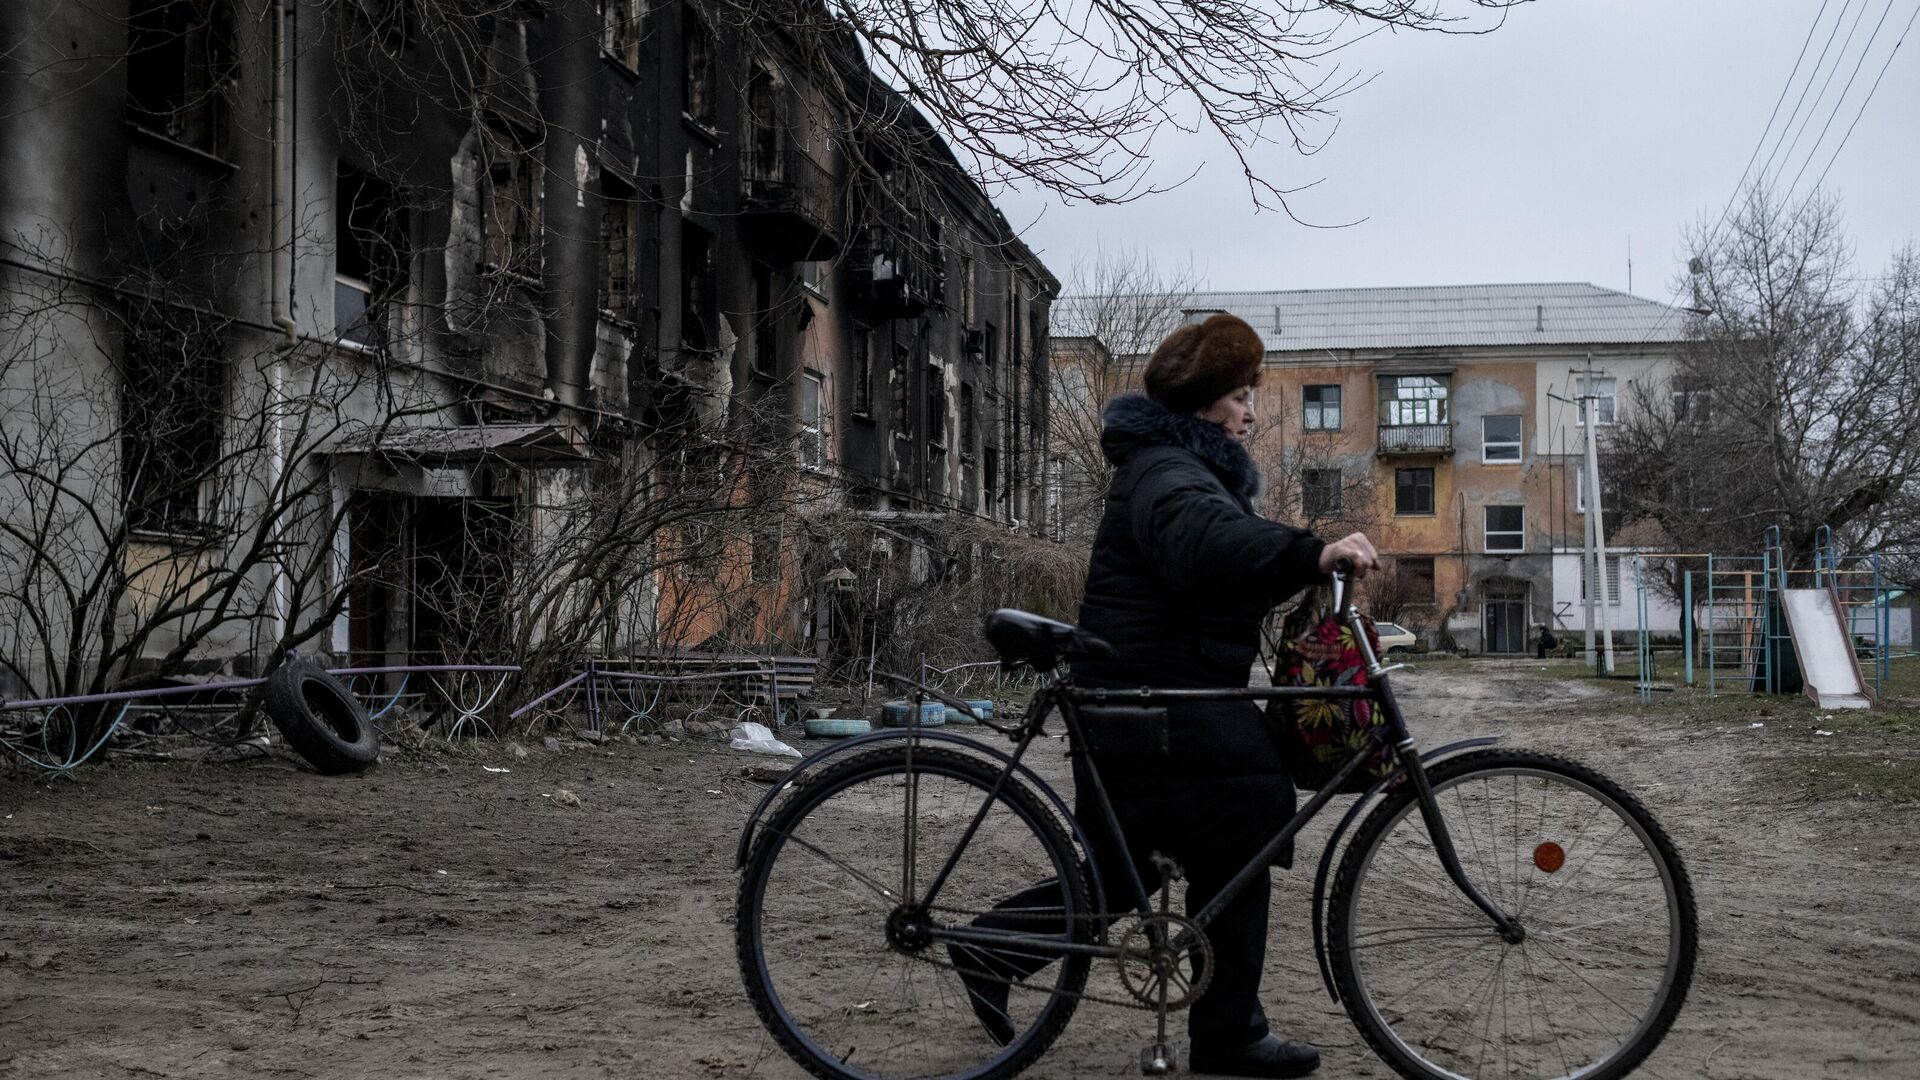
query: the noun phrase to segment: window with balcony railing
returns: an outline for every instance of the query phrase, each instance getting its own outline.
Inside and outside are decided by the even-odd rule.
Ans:
[[[1450,377],[1446,375],[1391,375],[1379,377],[1378,415],[1379,419],[1379,449],[1386,452],[1443,451],[1451,447],[1450,408]]]

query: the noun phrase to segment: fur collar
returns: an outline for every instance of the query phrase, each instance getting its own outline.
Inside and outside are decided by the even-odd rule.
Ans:
[[[1257,468],[1243,445],[1229,436],[1222,427],[1189,414],[1173,412],[1142,393],[1129,393],[1113,399],[1103,412],[1102,448],[1106,457],[1117,466],[1138,451],[1153,446],[1169,446],[1189,451],[1207,465],[1233,494],[1250,501],[1258,494],[1260,482]]]

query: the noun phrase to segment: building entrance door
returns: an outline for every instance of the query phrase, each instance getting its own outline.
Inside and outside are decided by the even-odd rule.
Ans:
[[[1527,602],[1523,599],[1488,599],[1484,605],[1483,633],[1484,651],[1491,653],[1524,653],[1527,648]]]

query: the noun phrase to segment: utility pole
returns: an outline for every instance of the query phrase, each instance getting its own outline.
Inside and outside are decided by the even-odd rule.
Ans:
[[[1584,638],[1583,661],[1588,667],[1598,670],[1595,648],[1597,617],[1595,605],[1596,588],[1592,585],[1593,577],[1594,518],[1590,502],[1582,509],[1583,531],[1582,557],[1583,561],[1582,576],[1589,584],[1583,589],[1584,609]],[[1592,492],[1592,480],[1585,478],[1585,464],[1583,458],[1582,475],[1582,491]]]
[[[1608,606],[1610,602],[1606,572],[1606,551],[1597,446],[1597,396],[1594,392],[1596,374],[1590,354],[1582,376],[1582,385],[1576,398],[1579,402],[1585,443],[1585,533],[1588,564],[1591,569],[1593,586],[1587,590],[1586,662],[1595,663],[1593,643],[1595,600],[1597,595],[1604,654],[1604,669],[1596,669],[1607,676],[1615,671],[1615,656]]]

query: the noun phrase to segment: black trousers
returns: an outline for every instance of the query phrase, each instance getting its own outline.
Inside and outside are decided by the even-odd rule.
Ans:
[[[1133,907],[1124,863],[1131,860],[1153,900],[1162,882],[1150,856],[1157,852],[1175,860],[1186,876],[1185,910],[1191,917],[1218,895],[1256,850],[1292,814],[1293,788],[1284,778],[1260,777],[1217,780],[1185,780],[1101,769],[1128,842],[1124,852],[1113,840],[1091,790],[1083,759],[1075,758],[1076,815],[1085,830],[1101,872],[1109,908],[1124,911]],[[1270,1027],[1258,996],[1266,949],[1271,885],[1269,872],[1258,873],[1205,929],[1215,959],[1208,989],[1187,1011],[1190,1046],[1208,1051],[1234,1050],[1267,1036]],[[1009,897],[973,921],[981,928],[1064,934],[1064,919],[1050,922],[1039,915],[1060,905],[1058,883],[1049,879]],[[958,961],[1004,978],[1025,979],[1052,963],[1044,958],[971,948]]]

